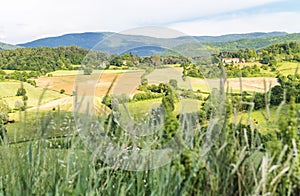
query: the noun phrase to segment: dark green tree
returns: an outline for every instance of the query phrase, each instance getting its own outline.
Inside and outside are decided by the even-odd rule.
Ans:
[[[253,98],[254,105],[254,109],[257,110],[261,109],[265,107],[265,95],[262,93],[256,93]]]
[[[23,86],[19,88],[18,89],[16,95],[17,96],[25,96],[26,94],[26,90]]]
[[[276,106],[280,105],[281,101],[282,102],[284,98],[284,90],[281,86],[277,85],[273,87],[272,86],[271,90],[270,105],[272,106]]]

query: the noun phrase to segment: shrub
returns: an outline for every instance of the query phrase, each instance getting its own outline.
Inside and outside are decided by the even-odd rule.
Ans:
[[[263,93],[256,93],[253,98],[254,105],[254,109],[257,110],[261,109],[265,107],[265,94]]]
[[[84,75],[91,75],[93,71],[91,67],[85,67],[83,71],[84,71]]]
[[[27,84],[28,83],[33,86],[36,87],[36,81],[34,80],[27,80]]]
[[[8,114],[11,110],[9,106],[5,101],[1,100],[0,101],[0,124],[4,123],[4,124],[8,122],[9,117]]]
[[[26,90],[22,87],[20,88],[18,88],[16,95],[17,96],[25,96],[26,94]]]
[[[273,87],[272,86],[271,90],[270,105],[272,106],[276,106],[280,105],[280,104],[283,100],[284,96],[283,98],[284,94],[284,90],[281,86],[277,85]]]
[[[17,110],[24,111],[25,109],[25,105],[23,101],[21,100],[17,100],[15,103],[15,109]]]
[[[140,101],[145,100],[158,98],[162,97],[162,94],[156,93],[147,92],[145,93],[139,93],[134,95],[132,100],[135,101]]]
[[[175,89],[179,88],[178,87],[178,82],[176,81],[178,80],[173,79],[169,80],[170,87],[171,86]]]

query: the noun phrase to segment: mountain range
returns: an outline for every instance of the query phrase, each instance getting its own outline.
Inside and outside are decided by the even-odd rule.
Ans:
[[[185,36],[173,38],[160,38],[138,35],[128,35],[109,32],[89,32],[85,33],[77,33],[69,34],[53,37],[49,37],[35,40],[30,42],[19,44],[16,46],[8,44],[0,43],[0,49],[14,49],[17,47],[49,47],[68,46],[75,45],[82,48],[88,49],[92,49],[106,52],[119,54],[131,52],[143,56],[153,55],[152,54],[165,52],[167,54],[181,53],[182,55],[193,56],[198,55],[204,51],[212,52],[215,53],[221,51],[235,51],[241,48],[258,49],[269,46],[269,45],[283,42],[300,41],[300,34],[290,34],[283,32],[277,32],[263,33],[259,32],[244,34],[231,34],[219,36]]]

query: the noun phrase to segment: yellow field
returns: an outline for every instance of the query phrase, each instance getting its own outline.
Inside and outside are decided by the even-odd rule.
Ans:
[[[268,78],[258,77],[256,78],[242,78],[242,91],[259,92],[263,92],[265,91],[264,86],[264,80],[266,81],[267,87],[267,91],[271,85],[271,87],[278,85],[277,79],[275,78]],[[209,92],[214,88],[219,88],[220,86],[220,80],[216,79],[208,79],[190,78],[190,80],[192,87],[194,91],[199,90],[202,92]],[[241,84],[239,78],[231,78],[227,80],[225,84],[225,88],[229,87],[230,91],[232,89],[233,92],[240,92],[240,88]]]
[[[38,86],[44,88],[46,87],[52,90],[59,91],[64,88],[66,94],[71,95],[73,94],[74,89],[78,88],[78,93],[98,96],[101,97],[107,93],[114,94],[121,94],[123,93],[130,94],[134,93],[140,82],[143,71],[132,70],[128,71],[124,70],[107,70],[103,71],[96,71],[89,75],[83,75],[82,72],[74,71],[60,71],[54,72],[53,77],[41,77],[36,80]],[[112,89],[108,90],[112,85]]]
[[[300,66],[300,64],[299,63],[289,62],[283,62],[285,63],[280,63],[278,69],[279,70],[281,74],[286,76],[292,74],[290,75],[294,75],[298,66]],[[298,69],[298,73],[300,73],[299,71]]]

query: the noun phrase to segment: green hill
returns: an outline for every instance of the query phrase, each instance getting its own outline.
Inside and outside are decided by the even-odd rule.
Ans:
[[[37,107],[40,100],[42,105],[49,102],[55,100],[66,97],[68,96],[58,93],[60,92],[56,92],[49,90],[45,90],[41,88],[37,88],[33,86],[23,82],[23,86],[27,93],[25,94],[29,97],[27,102],[29,107]],[[17,90],[21,87],[21,83],[17,81],[10,81],[6,82],[0,82],[0,99],[5,100],[13,110],[14,106],[15,108],[15,102],[18,100],[22,100],[22,97],[16,95]],[[42,94],[43,96],[41,100],[41,98]]]
[[[296,33],[298,34],[291,34],[283,36],[279,36],[263,38],[251,39],[243,39],[236,41],[231,42],[213,43],[205,44],[212,47],[216,49],[220,49],[224,51],[234,51],[238,50],[242,48],[256,49],[260,49],[265,48],[271,45],[281,43],[292,42],[294,41],[299,42],[300,40],[300,33]]]
[[[174,55],[174,51],[181,51],[183,55],[192,56],[201,56],[208,53],[218,53],[224,51],[234,52],[245,48],[258,50],[272,45],[275,44],[291,42],[300,42],[300,33],[295,33],[297,34],[290,34],[281,36],[269,37],[264,37],[252,39],[242,39],[234,41],[226,42],[197,43],[193,43],[183,44],[173,48],[173,51],[168,50],[163,53],[165,55]]]
[[[13,70],[26,70],[37,71],[43,73],[54,71],[60,69],[72,69],[72,65],[76,65],[80,64],[88,52],[87,50],[73,46],[69,47],[65,47],[51,48],[44,47],[32,48],[20,48],[13,50],[0,50],[0,69]]]

